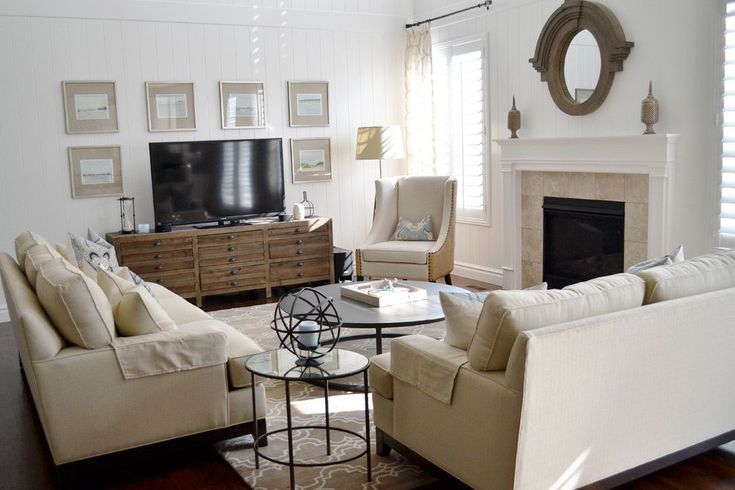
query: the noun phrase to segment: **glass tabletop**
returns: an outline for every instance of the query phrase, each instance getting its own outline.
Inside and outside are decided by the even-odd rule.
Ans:
[[[347,377],[364,371],[369,365],[370,361],[363,355],[352,351],[336,348],[317,360],[321,362],[318,366],[301,366],[296,364],[297,356],[284,349],[272,350],[253,355],[244,361],[247,370],[259,376],[275,379],[290,380],[326,380]]]

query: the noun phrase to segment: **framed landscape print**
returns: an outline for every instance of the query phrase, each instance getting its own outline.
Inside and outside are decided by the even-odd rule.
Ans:
[[[194,82],[146,82],[146,93],[149,131],[153,132],[162,131],[190,131],[196,129],[196,118],[194,102]]]
[[[331,153],[329,138],[310,138],[308,139],[291,139],[291,155],[293,179],[293,183],[297,183],[321,181],[328,181],[332,179]]]
[[[69,147],[68,151],[73,198],[101,197],[110,196],[118,196],[123,194],[121,158],[120,146],[86,146],[82,147]]]
[[[260,128],[265,128],[265,111],[264,82],[226,81],[220,81],[221,120],[223,129]]]
[[[291,127],[304,127],[325,126],[329,126],[329,115],[328,82],[323,81],[309,82],[304,82],[288,81],[288,88],[289,114],[289,122]]]
[[[114,81],[62,81],[62,86],[65,114],[66,130],[67,134],[115,132],[119,131],[118,123],[116,93],[116,85]]]

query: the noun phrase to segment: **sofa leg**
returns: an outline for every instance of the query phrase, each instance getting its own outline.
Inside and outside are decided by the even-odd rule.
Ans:
[[[260,419],[256,422],[257,424],[257,429],[259,436],[266,433],[267,432],[267,428],[266,419]],[[268,438],[263,436],[260,440],[259,447],[264,447],[268,446]]]
[[[446,274],[444,278],[445,284],[446,284],[451,286],[452,284],[451,276],[450,274]]]
[[[376,454],[380,456],[385,457],[389,456],[391,451],[391,447],[386,444],[385,440],[385,436],[383,431],[376,427]]]

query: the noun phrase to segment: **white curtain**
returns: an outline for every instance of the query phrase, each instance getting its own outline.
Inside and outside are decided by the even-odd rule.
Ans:
[[[418,175],[435,174],[434,128],[433,92],[432,69],[432,45],[429,23],[407,29],[407,38],[405,62],[406,104],[406,121],[407,145],[406,150],[409,175]]]

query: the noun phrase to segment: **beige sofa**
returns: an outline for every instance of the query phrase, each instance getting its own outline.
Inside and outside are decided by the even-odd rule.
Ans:
[[[8,254],[0,253],[0,272],[22,365],[54,462],[59,465],[164,441],[212,432],[242,435],[252,430],[252,388],[243,364],[246,357],[261,350],[251,339],[229,326],[213,319],[201,310],[159,285],[153,285],[156,300],[175,323],[176,330],[124,338],[115,337],[111,344],[92,349],[71,345],[49,319],[22,267]],[[255,390],[258,413],[265,414],[265,392],[261,384]],[[263,419],[257,422],[261,430],[266,426]]]
[[[374,357],[370,372],[379,452],[408,448],[474,488],[499,489],[567,489],[598,483],[600,488],[609,487],[735,439],[735,287],[735,251],[729,251],[642,272],[636,276],[623,274],[584,283],[563,291],[499,292],[486,300],[471,344],[467,352],[419,335],[393,340],[391,353]]]

